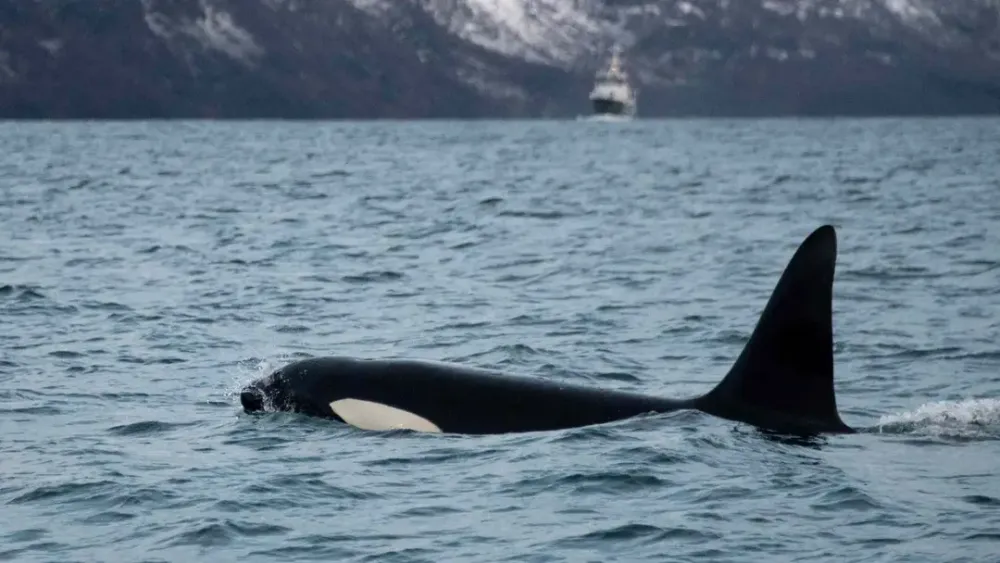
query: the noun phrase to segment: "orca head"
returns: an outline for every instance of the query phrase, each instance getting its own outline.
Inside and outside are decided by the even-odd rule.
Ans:
[[[240,399],[245,412],[281,411],[292,412],[332,419],[363,429],[374,430],[406,429],[427,432],[442,432],[441,428],[434,422],[417,413],[409,411],[392,398],[392,392],[387,395],[379,393],[380,385],[365,385],[362,381],[373,375],[378,382],[377,367],[355,359],[338,357],[322,357],[303,360],[291,363],[251,383],[241,390]]]
[[[245,412],[254,413],[269,411],[285,411],[330,418],[338,418],[329,405],[328,396],[336,394],[338,365],[318,359],[295,362],[282,367],[244,387],[240,394],[240,400]]]
[[[292,406],[289,385],[280,369],[251,383],[242,389],[240,395],[240,400],[245,412],[250,413],[261,412],[267,410],[288,410]]]

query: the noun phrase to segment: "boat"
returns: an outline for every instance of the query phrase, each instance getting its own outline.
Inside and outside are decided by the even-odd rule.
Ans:
[[[592,104],[593,116],[630,118],[636,114],[636,98],[635,91],[630,84],[628,75],[623,66],[620,46],[614,46],[609,62],[596,73],[594,86],[589,96]]]

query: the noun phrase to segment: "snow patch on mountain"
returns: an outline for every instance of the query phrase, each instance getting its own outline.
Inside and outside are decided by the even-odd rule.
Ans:
[[[688,15],[694,15],[702,19],[706,18],[705,12],[697,6],[687,1],[681,1],[676,4],[677,10],[683,14]]]
[[[372,15],[383,15],[389,12],[393,5],[393,3],[400,0],[350,0],[351,3],[357,8]]]
[[[503,76],[493,71],[485,65],[475,60],[468,60],[465,65],[456,69],[456,77],[465,84],[472,87],[482,94],[495,99],[514,99],[523,101],[529,99],[530,95],[525,89],[512,83]]]
[[[187,37],[194,40],[204,48],[218,51],[245,64],[252,64],[254,59],[264,53],[251,34],[237,24],[229,13],[216,8],[204,0],[200,2],[201,14],[195,18],[171,18],[155,10],[151,1],[144,0],[143,4],[145,11],[144,18],[148,27],[153,34],[169,42],[174,41],[179,37]]]
[[[884,7],[906,23],[928,22],[933,23],[940,23],[933,9],[922,0],[882,0]]]
[[[423,0],[423,5],[438,23],[463,39],[507,56],[516,56],[532,62],[562,65],[573,61],[586,48],[590,38],[607,30],[606,22],[594,17],[588,9],[595,6],[593,2],[585,0],[467,0],[458,4],[452,0]]]
[[[64,44],[63,40],[59,38],[52,38],[38,41],[39,46],[46,50],[52,57],[57,56],[62,49]]]

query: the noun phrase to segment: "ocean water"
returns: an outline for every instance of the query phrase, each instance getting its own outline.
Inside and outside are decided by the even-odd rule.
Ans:
[[[1000,119],[880,120],[638,120],[630,123],[548,122],[298,122],[0,123],[0,559],[19,561],[378,561],[401,562],[819,561],[1000,562]],[[690,411],[566,431],[480,437],[371,432],[290,414],[245,415],[236,396],[240,386],[289,360],[312,355],[419,358],[459,362],[543,378],[680,397],[704,393],[720,380],[744,344],[779,275],[801,240],[824,222],[837,226],[840,252],[834,291],[836,390],[844,421],[866,432],[802,443],[775,440],[751,428]]]

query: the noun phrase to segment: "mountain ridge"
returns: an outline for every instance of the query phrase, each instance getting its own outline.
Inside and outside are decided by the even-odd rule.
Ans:
[[[639,93],[639,117],[695,116],[946,115],[1000,113],[1000,0],[645,0],[213,0],[0,0],[0,117],[56,119],[87,118],[448,118],[569,117],[590,112],[586,96],[594,73],[613,44],[622,44]]]

